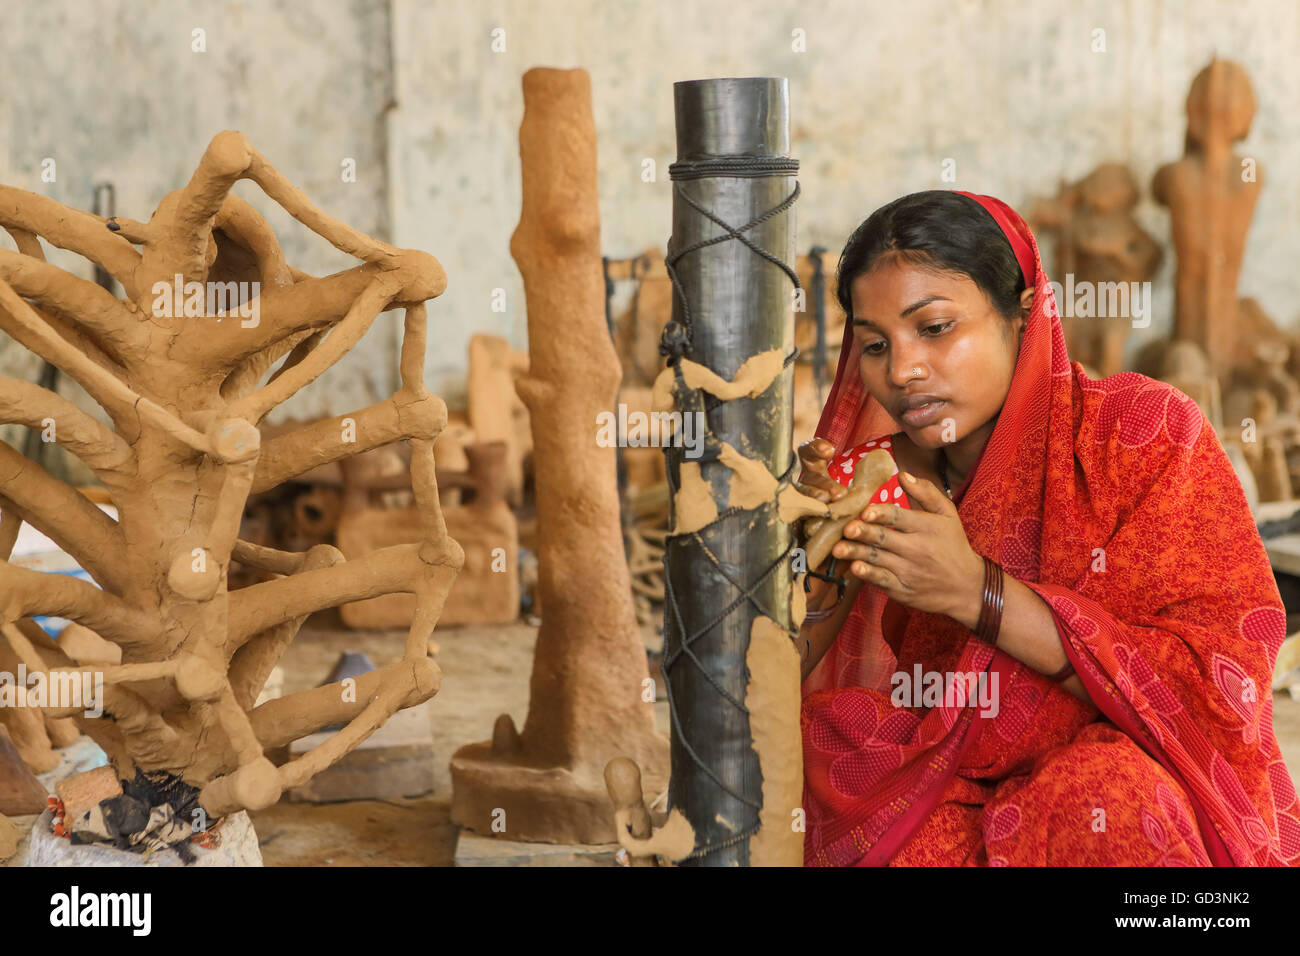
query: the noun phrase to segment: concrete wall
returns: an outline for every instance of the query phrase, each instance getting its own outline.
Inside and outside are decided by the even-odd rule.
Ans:
[[[380,238],[433,252],[447,269],[449,288],[432,306],[428,382],[454,406],[461,402],[469,335],[487,330],[527,347],[522,283],[507,248],[521,208],[517,132],[522,113],[521,74],[532,66],[583,67],[592,75],[599,153],[602,244],[609,256],[624,257],[667,242],[672,201],[666,166],[674,160],[672,82],[713,76],[780,75],[791,80],[793,153],[801,162],[800,249],[819,243],[837,252],[854,226],[880,204],[915,189],[955,187],[996,194],[1019,208],[1105,161],[1128,162],[1145,190],[1138,218],[1165,243],[1169,215],[1148,198],[1153,170],[1183,153],[1185,95],[1192,77],[1215,54],[1242,62],[1254,81],[1260,111],[1240,152],[1258,158],[1267,181],[1251,233],[1240,287],[1283,323],[1299,322],[1300,192],[1294,172],[1300,168],[1300,6],[1291,0],[1241,2],[1105,0],[1085,5],[963,0],[776,2],[529,0],[502,2],[167,0],[24,0],[6,5],[0,39],[0,180],[88,209],[93,183],[108,178],[118,186],[118,213],[144,220],[165,193],[186,181],[209,138],[223,128],[238,128],[323,209]],[[391,391],[396,380],[397,316],[382,317],[355,352],[275,417],[347,412]],[[347,267],[351,261],[291,221],[246,183],[237,190],[271,217],[292,263],[317,274]],[[1168,329],[1172,307],[1172,254],[1158,277],[1152,336]],[[37,367],[8,341],[0,345],[0,372],[35,376]],[[39,179],[46,156],[58,163],[55,183]],[[61,256],[55,260],[89,278],[88,264]],[[492,312],[492,291],[505,289],[507,311]],[[357,182],[342,181],[341,163],[356,160]],[[641,181],[644,159],[657,163],[656,182]],[[955,160],[956,182],[940,180],[945,159]],[[194,29],[205,30],[206,53],[192,50]],[[505,51],[491,49],[496,28],[504,29]],[[1106,50],[1093,51],[1101,29]]]

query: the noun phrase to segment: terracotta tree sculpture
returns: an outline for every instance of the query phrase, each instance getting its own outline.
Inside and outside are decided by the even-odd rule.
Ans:
[[[453,821],[481,833],[516,840],[561,843],[607,843],[617,837],[604,783],[604,767],[611,758],[627,755],[641,766],[651,798],[668,782],[668,743],[655,727],[644,644],[638,632],[620,526],[615,449],[597,444],[597,415],[612,408],[622,373],[605,322],[598,216],[595,131],[587,71],[535,68],[523,74],[525,111],[520,131],[523,210],[510,247],[525,282],[530,365],[515,387],[528,408],[533,432],[542,615],[531,678],[528,717],[520,732],[507,714],[499,716],[491,741],[464,746],[452,757]]]
[[[56,440],[95,470],[113,497],[117,521],[6,445],[0,444],[0,543],[7,558],[19,521],[29,521],[77,559],[99,585],[0,563],[0,631],[29,669],[58,672],[84,670],[31,622],[32,614],[58,614],[90,629],[122,648],[120,665],[94,665],[104,675],[104,720],[68,713],[108,754],[122,779],[137,770],[166,772],[200,789],[199,804],[209,815],[265,807],[347,753],[400,709],[426,700],[438,690],[441,672],[427,655],[428,639],[464,556],[446,531],[437,500],[432,444],[446,421],[446,405],[423,386],[427,300],[443,292],[446,277],[434,257],[377,241],[322,213],[236,131],[213,138],[188,185],[165,196],[148,222],[96,217],[20,189],[0,187],[0,221],[20,251],[0,251],[0,329],[80,383],[113,421],[110,429],[59,396],[24,381],[0,381],[0,420],[53,431]],[[399,439],[408,439],[422,539],[348,560],[328,544],[292,554],[237,539],[244,499],[317,466]],[[418,601],[401,660],[358,677],[354,690],[330,684],[254,706],[260,689],[307,615],[319,609],[392,592],[412,592]],[[381,311],[405,309],[398,392],[384,402],[263,441],[257,426],[271,410],[317,378],[357,343]],[[322,279],[290,267],[265,219],[229,190],[240,179],[249,179],[300,222],[363,264]],[[45,262],[40,239],[82,255],[109,271],[125,292],[124,299]],[[347,726],[319,747],[277,768],[263,752],[340,721]],[[230,592],[225,583],[231,559],[278,577]]]

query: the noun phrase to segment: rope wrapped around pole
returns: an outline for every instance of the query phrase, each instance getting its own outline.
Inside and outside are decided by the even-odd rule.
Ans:
[[[661,352],[668,356],[673,404],[704,442],[670,444],[665,453],[672,504],[672,529],[665,552],[665,639],[663,668],[672,722],[669,806],[683,813],[694,831],[695,847],[680,865],[801,864],[802,833],[796,824],[802,773],[798,734],[798,659],[789,638],[797,634],[791,608],[791,530],[778,513],[777,498],[793,481],[796,459],[792,447],[794,333],[791,292],[800,286],[794,268],[798,161],[789,158],[788,82],[781,78],[729,78],[674,83],[678,160],[669,168],[673,184],[673,229],[665,260],[674,288],[673,316],[663,333]]]

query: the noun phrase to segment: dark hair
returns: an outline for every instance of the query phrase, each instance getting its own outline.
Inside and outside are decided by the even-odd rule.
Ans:
[[[966,275],[984,292],[997,312],[1010,321],[1020,314],[1020,295],[1026,287],[1023,272],[1006,236],[992,216],[977,201],[949,190],[927,190],[906,195],[879,208],[858,226],[845,245],[839,261],[836,295],[846,315],[852,318],[851,283],[872,269],[882,255],[889,254],[935,271]]]

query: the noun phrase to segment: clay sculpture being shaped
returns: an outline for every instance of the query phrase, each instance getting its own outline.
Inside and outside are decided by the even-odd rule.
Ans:
[[[268,806],[354,748],[398,710],[428,700],[440,686],[440,669],[427,655],[429,637],[465,555],[446,531],[438,500],[432,447],[446,420],[446,405],[423,386],[427,301],[444,291],[445,273],[433,256],[380,243],[321,212],[236,131],[213,138],[188,185],[165,196],[147,223],[92,215],[22,190],[0,186],[0,219],[19,251],[0,250],[0,329],[83,386],[113,422],[110,428],[54,393],[24,381],[0,380],[0,420],[45,429],[100,476],[117,510],[116,520],[5,444],[0,446],[0,558],[8,558],[20,521],[28,521],[76,558],[98,585],[0,562],[0,632],[30,672],[67,673],[93,670],[103,675],[103,719],[64,709],[107,752],[120,779],[163,772],[199,789],[199,805],[211,816]],[[408,439],[420,539],[347,560],[330,544],[292,554],[237,539],[245,499],[315,467],[400,439]],[[401,659],[356,678],[355,689],[334,683],[255,705],[260,689],[306,617],[317,610],[393,592],[413,593],[417,604]],[[384,402],[262,441],[258,425],[270,411],[316,379],[354,346],[382,311],[404,309],[399,390]],[[240,179],[250,180],[295,218],[362,264],[325,278],[291,268],[265,219],[230,189]],[[55,613],[120,646],[122,663],[81,666],[30,619]],[[124,299],[44,261],[41,239],[98,263],[122,285]],[[320,746],[277,768],[263,753],[338,722],[346,726]],[[231,560],[278,576],[244,588],[227,590]]]

